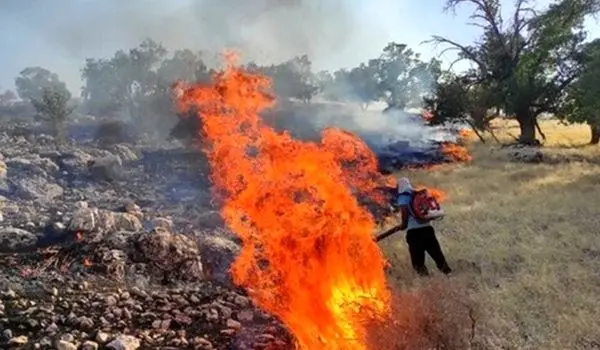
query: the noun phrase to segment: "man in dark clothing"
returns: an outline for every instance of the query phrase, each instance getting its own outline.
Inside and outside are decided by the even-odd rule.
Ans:
[[[398,181],[398,194],[395,205],[399,208],[402,220],[401,230],[407,230],[406,238],[413,268],[420,276],[428,276],[429,272],[425,264],[425,253],[427,252],[435,262],[438,269],[444,274],[449,275],[452,271],[448,265],[435,234],[435,230],[429,221],[425,222],[417,219],[412,213],[410,206],[411,197],[414,191],[408,179],[403,178]]]

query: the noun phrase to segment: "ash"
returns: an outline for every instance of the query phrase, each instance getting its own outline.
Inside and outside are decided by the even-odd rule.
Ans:
[[[0,347],[26,349],[187,349],[292,349],[292,338],[279,321],[254,306],[244,292],[233,285],[227,270],[241,247],[234,235],[226,230],[211,197],[207,165],[201,154],[175,141],[153,142],[140,137],[141,141],[105,144],[91,140],[81,126],[72,126],[70,142],[57,148],[53,139],[34,126],[3,123],[0,132],[0,307]]]

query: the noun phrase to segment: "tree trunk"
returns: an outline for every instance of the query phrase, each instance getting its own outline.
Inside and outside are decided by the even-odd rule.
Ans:
[[[591,135],[590,145],[591,144],[596,145],[600,143],[600,126],[596,125],[590,125]]]
[[[520,130],[520,135],[518,141],[520,144],[531,145],[538,145],[540,144],[536,137],[536,117],[527,111],[528,112],[522,112],[517,114],[517,120],[519,124]]]

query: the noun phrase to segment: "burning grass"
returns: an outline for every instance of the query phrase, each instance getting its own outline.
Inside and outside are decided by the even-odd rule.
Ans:
[[[227,224],[242,239],[243,247],[232,267],[233,281],[244,287],[257,305],[275,315],[291,330],[300,349],[367,349],[364,322],[387,316],[390,296],[383,269],[385,262],[379,248],[371,237],[377,226],[368,211],[359,205],[352,190],[367,193],[386,182],[378,173],[375,157],[361,140],[350,134],[334,129],[324,130],[320,143],[296,141],[287,133],[279,133],[260,120],[259,113],[273,105],[275,99],[265,92],[270,88],[270,79],[245,72],[234,66],[234,57],[229,56],[226,69],[217,75],[210,86],[178,86],[180,109],[196,107],[201,114],[204,133],[209,147],[205,149],[211,166],[211,175],[218,198],[222,204],[222,215]]]
[[[441,166],[432,171],[414,170],[409,173],[415,181],[441,187],[447,192],[446,208],[447,218],[438,224],[438,237],[456,274],[453,278],[454,282],[464,286],[482,310],[476,314],[477,323],[474,343],[485,349],[593,349],[599,347],[600,305],[597,300],[600,293],[600,237],[597,233],[600,224],[595,204],[600,193],[600,167],[594,163],[600,158],[600,147],[580,147],[565,149],[558,140],[579,135],[572,143],[576,146],[586,143],[590,136],[584,126],[562,127],[553,121],[540,123],[551,146],[543,151],[550,155],[567,155],[574,159],[590,160],[547,164],[525,164],[509,162],[503,152],[495,145],[474,144],[470,146],[474,160],[468,166],[456,165]],[[389,275],[402,290],[415,290],[421,293],[433,293],[435,282],[417,279],[411,270],[406,246],[402,235],[381,243],[391,265]],[[501,139],[507,139],[505,130],[497,132]]]

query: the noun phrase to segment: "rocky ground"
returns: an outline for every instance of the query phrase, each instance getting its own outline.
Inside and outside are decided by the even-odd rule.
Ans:
[[[201,154],[175,143],[115,143],[99,145],[91,140],[80,140],[57,148],[52,137],[34,132],[22,134],[4,125],[0,131],[0,290],[0,343],[2,348],[37,349],[260,349],[290,349],[290,336],[277,320],[256,308],[244,294],[231,283],[227,270],[240,247],[234,235],[224,229],[209,190],[206,164]]]

